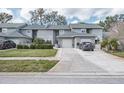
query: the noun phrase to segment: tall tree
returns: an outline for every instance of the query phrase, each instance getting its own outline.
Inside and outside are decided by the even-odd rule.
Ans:
[[[0,23],[6,23],[12,19],[14,17],[12,15],[5,13],[0,13]]]
[[[39,8],[33,11],[28,12],[30,13],[32,17],[31,18],[31,23],[34,24],[38,24],[43,25],[44,12],[44,9],[43,8]]]
[[[99,24],[100,26],[104,27],[104,31],[106,31],[112,26],[110,25],[116,22],[120,22],[118,21],[124,22],[124,14],[117,14],[113,16],[107,16],[105,20],[104,21],[100,21]]]
[[[58,25],[67,24],[66,17],[62,15],[59,15],[57,11],[47,12],[47,14],[43,8],[38,8],[40,9],[37,9],[33,11],[30,12],[31,16],[32,16],[31,19],[31,23],[34,24],[47,25]]]

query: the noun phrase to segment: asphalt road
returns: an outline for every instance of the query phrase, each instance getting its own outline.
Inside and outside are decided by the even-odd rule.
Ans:
[[[103,76],[105,75],[101,76],[84,76],[86,75],[80,76],[76,76],[78,75],[74,76],[69,75],[67,76],[60,75],[58,76],[51,76],[35,75],[31,75],[25,76],[27,75],[22,76],[24,75],[20,76],[20,75],[18,76],[0,76],[0,83],[3,84],[124,84],[124,76]]]

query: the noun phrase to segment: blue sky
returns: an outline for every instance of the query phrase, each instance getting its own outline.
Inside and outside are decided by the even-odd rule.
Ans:
[[[45,10],[50,11],[58,11],[59,14],[64,15],[66,16],[68,23],[86,22],[87,23],[97,23],[101,20],[104,20],[106,16],[111,16],[116,14],[120,14],[124,13],[124,8],[45,8]],[[11,22],[16,23],[28,22],[30,20],[31,16],[29,13],[29,11],[34,10],[36,9],[34,8],[2,8],[1,7],[0,12],[5,12],[10,14],[13,15],[14,19],[13,17],[13,21],[12,19]]]

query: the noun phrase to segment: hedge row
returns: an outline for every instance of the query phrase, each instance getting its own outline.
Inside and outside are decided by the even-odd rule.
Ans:
[[[53,45],[49,44],[41,44],[35,45],[31,44],[30,46],[26,45],[17,45],[17,49],[53,49]]]

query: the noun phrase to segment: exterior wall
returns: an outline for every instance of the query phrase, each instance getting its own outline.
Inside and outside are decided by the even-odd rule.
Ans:
[[[68,32],[72,30],[58,30],[58,31],[57,30],[55,31],[55,30],[53,30],[53,44],[59,43],[55,41],[58,41],[56,34],[58,32],[58,35],[63,35],[63,34],[66,34]],[[59,32],[58,31],[59,31]]]
[[[81,33],[86,33],[86,29],[72,29],[72,32]]]
[[[7,38],[7,40],[11,40],[17,44],[17,45],[20,44],[24,45],[31,44],[31,39],[23,38]]]
[[[52,43],[53,45],[53,31],[51,30],[38,30],[37,34],[37,38],[40,38],[46,40],[50,40]]]
[[[70,32],[70,30],[59,30],[59,35],[66,34],[68,32]]]
[[[20,30],[20,34],[21,33],[28,36],[32,38],[32,30]]]
[[[102,29],[91,29],[90,32],[90,34],[96,35],[99,40],[102,41],[103,35]]]
[[[5,40],[5,38],[4,37],[0,37],[0,42]]]
[[[7,28],[9,29],[5,28],[2,28],[2,32],[4,33],[8,33],[13,32],[19,30],[17,29],[13,29]]]

